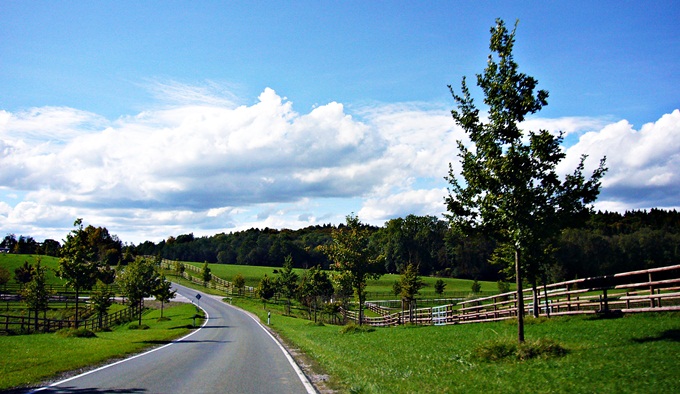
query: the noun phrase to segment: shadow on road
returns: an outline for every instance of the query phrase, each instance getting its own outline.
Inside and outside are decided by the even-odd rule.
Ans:
[[[117,389],[81,388],[71,387],[65,386],[67,387],[50,387],[42,391],[45,393],[63,393],[92,394],[101,394],[105,393],[122,394],[147,393],[147,389],[137,388]]]
[[[166,340],[150,340],[146,341],[136,342],[151,345],[163,345],[173,343],[177,344],[206,343],[230,343],[233,341],[227,341],[205,340],[184,340],[180,341]]]

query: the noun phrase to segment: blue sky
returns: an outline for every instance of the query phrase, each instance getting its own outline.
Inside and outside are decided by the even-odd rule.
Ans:
[[[550,91],[549,105],[525,126],[566,132],[564,174],[571,171],[581,153],[591,155],[590,166],[606,154],[610,167],[596,208],[609,210],[678,208],[680,156],[680,27],[680,8],[673,2],[542,2],[518,1],[408,2],[262,2],[36,2],[0,1],[0,232],[63,239],[76,217],[108,229],[127,242],[155,241],[184,232],[205,235],[254,227],[297,228],[309,225],[342,222],[351,211],[375,225],[407,213],[441,215],[448,163],[457,163],[455,141],[466,137],[448,115],[453,103],[446,86],[460,87],[460,78],[482,72],[488,53],[489,30],[498,16],[510,24],[519,19],[515,57],[521,70],[539,79],[539,87]]]

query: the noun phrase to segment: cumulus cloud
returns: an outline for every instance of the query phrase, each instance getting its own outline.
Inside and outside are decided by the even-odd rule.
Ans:
[[[627,209],[646,209],[654,207],[673,209],[680,207],[680,174],[680,110],[676,110],[671,113],[663,115],[658,121],[643,125],[640,130],[635,130],[630,123],[624,120],[607,125],[601,129],[583,134],[577,143],[567,150],[567,156],[560,168],[565,172],[575,167],[581,155],[589,155],[585,165],[590,168],[595,168],[599,159],[606,156],[608,171],[603,181],[603,191],[597,208],[621,211]]]
[[[105,226],[125,240],[161,239],[173,234],[192,232],[203,235],[252,227],[295,228],[328,222],[341,222],[345,215],[355,210],[363,220],[377,224],[386,219],[410,214],[439,215],[444,211],[445,180],[450,162],[458,173],[457,140],[470,144],[462,130],[455,125],[446,107],[422,103],[378,104],[355,109],[350,114],[342,103],[332,102],[300,115],[291,103],[267,87],[252,105],[237,105],[238,99],[212,85],[195,87],[174,83],[155,84],[155,91],[171,105],[112,120],[72,108],[46,107],[13,113],[0,111],[0,197],[15,194],[21,198],[0,200],[0,228],[37,237],[63,238],[77,216],[89,223]],[[609,167],[600,206],[621,208],[666,207],[677,206],[680,141],[680,111],[675,111],[636,131],[625,121],[607,124],[603,119],[585,118],[531,119],[522,126],[528,129],[560,130],[578,137],[578,142],[567,149],[567,158],[559,169],[565,174],[574,168],[581,154],[589,154],[588,166],[594,169],[600,157],[607,155]]]

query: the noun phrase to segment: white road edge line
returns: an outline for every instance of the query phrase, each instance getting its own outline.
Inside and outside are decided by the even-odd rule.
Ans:
[[[204,320],[203,325],[196,330],[185,336],[170,343],[130,357],[95,369],[51,384],[31,391],[27,394],[30,394],[48,389],[88,375],[111,367],[123,363],[149,354],[165,348],[177,343],[185,340],[198,332],[205,327],[209,320],[209,315],[205,309],[201,308],[205,314],[206,318]]]
[[[255,321],[279,347],[284,354],[291,365],[297,374],[303,384],[307,390],[307,394],[317,394],[316,390],[307,377],[286,349],[266,328],[256,317],[248,313],[245,314]]]

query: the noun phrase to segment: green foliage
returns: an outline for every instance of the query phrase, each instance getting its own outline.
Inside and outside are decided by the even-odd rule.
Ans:
[[[152,294],[157,301],[161,302],[161,318],[163,318],[164,305],[176,296],[176,291],[171,289],[172,283],[166,279],[165,275],[161,274],[158,279],[157,286],[152,290]]]
[[[33,274],[30,282],[25,285],[21,292],[22,297],[30,310],[34,311],[37,317],[38,311],[43,311],[48,308],[49,300],[51,293],[46,287],[45,270],[41,265],[39,258],[34,268],[33,266]]]
[[[366,298],[366,290],[367,280],[380,278],[381,274],[382,256],[377,257],[372,252],[369,245],[370,239],[368,230],[360,221],[358,217],[354,215],[348,215],[346,218],[346,226],[332,233],[333,242],[324,250],[333,264],[333,268],[339,271],[346,273],[351,279],[352,286],[359,301],[360,323],[362,320],[363,305]]]
[[[463,77],[460,96],[449,87],[458,107],[452,111],[454,121],[465,130],[473,144],[472,150],[458,141],[464,182],[459,182],[451,164],[447,179],[451,186],[446,202],[450,221],[455,229],[466,234],[474,234],[480,231],[493,235],[499,243],[509,245],[514,252],[515,273],[518,291],[521,287],[523,271],[533,283],[539,275],[541,262],[548,260],[556,237],[563,226],[576,224],[578,219],[585,219],[599,193],[600,181],[606,170],[603,159],[588,181],[583,174],[585,155],[581,160],[575,171],[562,182],[557,173],[556,167],[567,154],[561,149],[562,135],[555,136],[546,130],[526,133],[518,127],[528,115],[535,113],[547,104],[548,93],[543,90],[535,91],[538,83],[534,78],[519,72],[513,56],[515,30],[509,32],[502,20],[498,19],[491,31],[490,54],[483,74],[477,75],[477,83],[484,93],[484,102],[488,107],[488,124],[483,122]],[[518,338],[520,342],[524,341],[522,319],[520,314]],[[522,309],[523,301],[520,295],[517,306]]]
[[[88,246],[88,234],[83,230],[82,219],[78,218],[74,223],[75,229],[69,233],[62,249],[62,257],[59,261],[59,274],[61,278],[66,280],[66,284],[74,289],[76,296],[76,311],[75,320],[78,321],[79,295],[82,290],[90,290],[96,282],[99,271],[99,265],[95,258],[92,250]]]
[[[258,286],[257,290],[257,294],[265,306],[267,301],[271,299],[276,293],[276,287],[274,281],[265,274],[261,280]]]
[[[306,271],[302,278],[297,291],[298,298],[302,304],[308,306],[310,315],[310,317],[313,309],[314,315],[314,319],[316,322],[316,313],[319,303],[321,303],[329,301],[334,292],[333,284],[326,271],[323,271],[319,265]]]
[[[185,266],[182,262],[178,261],[175,261],[173,266],[176,274],[181,276],[185,271]]]
[[[340,329],[340,333],[343,334],[358,334],[374,332],[376,330],[374,327],[368,326],[358,325],[352,322],[345,325]]]
[[[390,219],[385,225],[372,235],[372,242],[377,243],[376,247],[385,258],[385,270],[389,273],[395,273],[402,272],[408,264],[414,263],[423,274],[429,274],[446,266],[446,246],[444,240],[448,227],[446,222],[434,216],[423,216],[409,215],[404,218]]]
[[[232,282],[235,288],[239,289],[238,290],[239,295],[243,294],[243,290],[245,287],[245,279],[241,273],[237,273],[232,279]]]
[[[481,284],[475,279],[471,286],[471,289],[472,293],[476,294],[480,292],[481,290]]]
[[[6,268],[2,266],[0,266],[0,286],[3,285],[7,284],[11,278],[11,274],[9,270]]]
[[[295,298],[298,288],[299,275],[293,270],[293,263],[292,256],[286,256],[285,262],[276,279],[276,285],[278,290],[287,301],[287,305],[288,313],[290,313],[290,303],[291,299]]]
[[[395,280],[392,286],[392,291],[395,296],[399,296],[401,293],[401,281],[399,280]]]
[[[98,282],[95,286],[90,298],[91,303],[94,309],[99,315],[100,317],[107,314],[109,309],[113,302],[113,298],[115,294],[112,288],[108,285],[102,281],[98,281]]]
[[[205,261],[202,268],[202,279],[203,281],[205,286],[211,281],[212,277],[211,269],[209,267],[209,262]]]
[[[434,286],[435,292],[438,296],[441,296],[445,290],[446,284],[443,279],[439,279],[435,282]]]
[[[145,297],[149,297],[159,286],[160,277],[152,260],[140,257],[137,257],[134,261],[122,268],[122,272],[118,273],[116,281],[121,291],[128,299],[129,305],[134,305],[138,303]]]
[[[498,282],[497,280],[497,285],[498,291],[500,294],[509,292],[510,290],[510,284],[506,282],[499,280]]]
[[[146,324],[129,324],[128,327],[129,330],[147,330],[151,327]]]
[[[32,280],[32,279],[35,274],[35,267],[28,262],[29,261],[24,261],[23,265],[14,271],[14,278],[17,283],[24,285]]]
[[[414,300],[419,293],[420,289],[424,287],[424,282],[420,277],[418,271],[418,267],[411,263],[409,263],[405,268],[401,275],[400,282],[400,295],[404,301],[409,303]]]
[[[506,339],[497,339],[485,342],[474,349],[473,354],[479,361],[491,362],[507,360],[517,360],[524,361],[536,358],[552,358],[564,356],[569,352],[564,346],[551,339],[541,339],[533,340],[518,344],[514,341]]]

